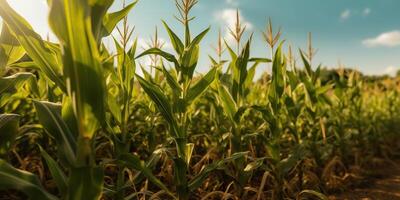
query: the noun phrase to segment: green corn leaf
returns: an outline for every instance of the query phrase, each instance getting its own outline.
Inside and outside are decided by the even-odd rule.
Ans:
[[[64,81],[60,77],[60,64],[58,60],[56,55],[50,48],[41,38],[38,34],[33,31],[32,27],[28,24],[26,20],[24,19],[11,8],[7,2],[3,0],[4,1],[0,1],[0,15],[26,52],[39,67],[45,73],[47,77],[57,84],[57,86],[64,91],[66,91],[66,87]]]
[[[190,163],[194,149],[194,145],[195,146],[193,143],[190,143],[186,144],[185,154],[186,156],[186,162],[187,166],[190,166]]]
[[[36,79],[36,78],[32,73],[24,72],[19,72],[21,73],[17,73],[11,76],[5,77],[0,78],[0,94],[12,88],[17,88],[21,87],[24,83],[31,79],[37,80]]]
[[[104,175],[102,167],[82,167],[78,168],[72,168],[70,174],[68,184],[69,186],[66,200],[75,200],[79,199],[92,200],[100,200],[102,195],[103,187],[103,181]]]
[[[150,55],[155,54],[153,55],[158,55],[169,61],[174,63],[174,64],[178,65],[178,62],[174,56],[175,55],[173,55],[161,50],[161,49],[156,48],[152,48],[150,49],[149,49],[143,52],[143,53],[136,57],[136,59],[137,59],[146,55]]]
[[[30,199],[53,200],[57,200],[57,198],[49,193],[45,191],[37,177],[33,174],[25,171],[19,170],[15,168],[3,160],[0,159],[0,190],[5,190],[14,189],[22,192],[26,194]]]
[[[247,72],[247,76],[246,79],[243,84],[244,88],[245,89],[250,90],[250,88],[253,83],[254,78],[258,64],[260,63],[257,62],[253,64]]]
[[[177,124],[173,115],[172,108],[167,97],[163,94],[162,90],[159,87],[137,75],[136,76],[141,86],[146,93],[155,104],[160,112],[164,118],[169,124],[172,131],[175,135],[175,137],[176,137],[180,136]]]
[[[322,65],[320,64],[317,68],[315,72],[314,74],[313,72],[313,76],[312,79],[314,84],[316,84],[318,80],[321,75],[321,71]]]
[[[272,69],[272,82],[271,86],[270,95],[273,99],[276,99],[282,96],[284,91],[285,83],[286,66],[283,65],[282,60],[283,59],[282,54],[282,44],[284,43],[281,43],[276,52],[274,58]]]
[[[175,50],[179,55],[182,54],[184,47],[183,43],[180,39],[172,30],[167,24],[165,21],[162,21],[164,26],[165,27],[170,38],[170,40]]]
[[[190,191],[194,191],[199,188],[210,174],[214,171],[224,166],[226,163],[231,162],[244,157],[249,153],[246,152],[238,152],[229,157],[226,158],[215,162],[211,164],[204,167],[199,174],[196,175],[189,183],[189,189]]]
[[[165,153],[165,149],[156,149],[156,150],[152,152],[152,154],[148,160],[146,162],[146,167],[150,170],[155,167],[162,157],[163,153]],[[138,172],[134,177],[135,183],[139,183],[143,180],[143,176],[144,177],[142,172],[138,171]]]
[[[130,168],[132,168],[140,172],[149,179],[149,181],[168,193],[168,194],[172,194],[166,186],[158,179],[153,175],[150,169],[145,166],[144,162],[140,160],[137,156],[130,154],[122,154],[118,159],[120,163]]]
[[[108,13],[107,12],[113,4],[114,0],[93,0],[91,3],[90,7],[92,12],[91,15],[92,29],[94,34],[98,40],[98,42],[100,41],[103,33],[107,33],[104,23],[109,19],[106,17]],[[49,7],[51,6],[51,2],[52,0],[49,1]]]
[[[144,76],[144,79],[150,82],[154,82],[154,81],[151,74],[145,69],[144,68],[142,65],[140,65],[142,72]]]
[[[132,45],[128,52],[128,54],[132,62],[134,62],[137,51],[138,40],[136,37],[135,40],[134,40]]]
[[[174,93],[175,96],[178,97],[182,90],[182,89],[175,78],[170,73],[172,72],[167,71],[167,70],[163,64],[162,66],[162,71],[166,79],[168,84],[171,88]]]
[[[133,80],[135,75],[136,65],[135,63],[116,40],[114,38],[115,45],[117,49],[118,56],[117,57],[118,62],[117,67],[117,69],[120,81],[120,85],[123,86],[122,90],[125,100],[123,101],[129,101],[127,100],[131,98],[130,94],[131,95],[133,87]],[[134,44],[130,50],[130,54],[134,54],[136,46],[136,42],[134,42]]]
[[[19,115],[13,114],[0,114],[0,156],[6,155],[8,151],[9,151],[17,136],[19,127]]]
[[[121,115],[121,108],[117,101],[118,98],[113,95],[110,94],[108,98],[108,106],[110,111],[113,116],[117,121],[120,124],[122,122]]]
[[[296,72],[294,71],[288,71],[287,74],[289,83],[291,87],[292,88],[296,88],[299,83],[299,81],[300,81]]]
[[[240,107],[237,111],[234,116],[234,121],[238,124],[239,124],[244,114],[249,108],[250,107],[244,106],[242,107]]]
[[[72,165],[76,162],[75,154],[76,152],[77,144],[76,140],[70,131],[69,127],[67,126],[61,117],[61,105],[48,102],[44,102],[34,101],[34,103],[40,122],[44,127],[49,134],[54,137],[58,147],[62,152],[62,156],[65,156],[66,161]]]
[[[213,163],[204,167],[199,174],[196,175],[189,183],[189,189],[190,191],[194,191],[199,188],[210,174],[214,171],[220,167],[220,162],[217,162]]]
[[[212,56],[208,55],[210,62],[211,60],[212,66],[213,67],[217,67],[219,65],[217,61],[216,62],[216,58],[215,60]]]
[[[203,77],[193,86],[188,90],[187,97],[186,96],[188,104],[189,103],[193,101],[202,94],[215,79],[218,68],[214,67]]]
[[[309,62],[305,56],[303,52],[303,51],[300,50],[300,54],[305,68],[306,70],[306,72],[309,77],[312,77],[313,76],[313,72],[311,66]]]
[[[105,84],[103,70],[100,59],[101,57],[99,52],[98,45],[92,31],[91,16],[91,2],[76,0],[51,0],[51,6],[49,18],[49,23],[51,28],[60,41],[64,49],[63,56],[63,71],[67,80],[68,88],[68,94],[71,99],[72,106],[77,119],[79,132],[83,137],[92,138],[95,132],[105,121],[105,110],[106,100]]]
[[[41,151],[42,156],[44,159],[55,182],[61,195],[61,196],[65,196],[68,188],[67,182],[67,178],[56,161],[39,145],[40,153]]]
[[[267,58],[250,58],[249,61],[250,62],[264,63],[268,63],[272,62],[272,60]]]
[[[13,36],[5,22],[3,22],[2,27],[0,38],[0,76],[1,76],[3,72],[5,67],[9,65],[18,61],[25,54],[25,50],[23,48],[19,43],[17,39]]]
[[[246,80],[248,72],[247,67],[249,60],[250,55],[250,51],[251,37],[246,44],[234,65],[233,72],[233,79],[232,96],[236,101],[239,96],[243,96],[244,88],[244,84]]]
[[[11,64],[6,67],[13,68],[29,69],[36,70],[40,70],[40,67],[35,64],[37,63],[29,61],[27,62],[20,62]]]
[[[237,59],[238,56],[234,51],[229,45],[226,40],[225,42],[224,40],[225,44],[226,48],[227,48],[230,55],[233,63],[235,63]]]
[[[236,104],[233,98],[226,88],[225,86],[220,85],[218,90],[219,94],[218,96],[222,104],[222,106],[225,112],[232,121],[236,121],[234,119],[238,109]]]
[[[103,28],[101,36],[99,39],[106,36],[110,35],[115,28],[118,23],[125,17],[128,15],[132,8],[136,5],[138,1],[134,1],[122,9],[116,12],[106,14],[103,19]]]
[[[206,29],[194,38],[191,42],[189,48],[193,48],[195,46],[199,45],[200,43],[208,32],[209,32],[210,28],[210,27]]]
[[[71,134],[72,134],[72,138],[78,138],[79,134],[78,125],[77,119],[74,113],[73,106],[71,100],[72,99],[65,95],[63,98],[62,103],[62,109],[61,114],[63,121],[67,124]]]
[[[185,49],[181,58],[180,63],[184,74],[188,79],[192,79],[194,72],[195,69],[197,65],[199,57],[199,53],[200,49],[199,45],[194,45],[196,46],[192,46],[189,48]]]

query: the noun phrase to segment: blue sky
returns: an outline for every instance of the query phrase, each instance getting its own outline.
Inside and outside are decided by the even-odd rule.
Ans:
[[[261,37],[260,31],[264,30],[268,16],[272,19],[276,29],[281,27],[287,44],[291,44],[296,48],[306,48],[307,32],[313,32],[313,42],[318,51],[315,60],[316,64],[320,63],[329,67],[336,67],[339,61],[346,66],[358,69],[367,74],[380,74],[387,73],[392,74],[400,68],[400,1],[396,0],[199,0],[199,4],[194,9],[192,15],[197,17],[192,23],[192,32],[197,33],[210,25],[212,29],[203,42],[201,60],[198,71],[205,72],[210,66],[206,55],[213,54],[211,46],[217,40],[218,30],[226,31],[226,26],[231,25],[236,8],[240,10],[242,21],[248,25],[248,32],[254,32],[252,55],[258,56],[269,56],[269,51]],[[167,36],[161,24],[162,19],[167,21],[176,30],[180,30],[180,25],[173,17],[176,12],[173,0],[140,0],[129,16],[129,22],[136,27],[135,34],[139,39],[140,45],[146,42],[154,31],[155,26],[159,26],[161,38],[167,42]],[[30,22],[38,33],[44,36],[50,32],[47,26],[47,7],[44,0],[9,0],[10,4]],[[121,8],[123,0],[116,0],[112,10]],[[259,70],[259,74],[268,67],[262,65]],[[166,43],[166,49],[171,50],[170,44]]]

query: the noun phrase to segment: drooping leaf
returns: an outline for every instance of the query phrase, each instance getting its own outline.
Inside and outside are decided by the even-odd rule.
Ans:
[[[17,169],[12,166],[3,160],[0,159],[0,190],[5,190],[14,189],[24,193],[32,199],[55,200],[57,200],[57,198],[49,193],[45,191],[45,190],[40,183],[39,179],[33,174],[28,172]]]
[[[136,59],[142,57],[146,55],[150,55],[155,54],[153,55],[158,55],[171,62],[172,62],[177,65],[178,63],[178,62],[174,56],[175,55],[173,55],[161,50],[161,49],[156,48],[152,48],[150,49],[149,49],[143,52],[143,53],[136,57]]]
[[[70,130],[61,117],[61,105],[48,102],[44,102],[34,101],[34,103],[39,119],[40,123],[44,126],[45,130],[54,138],[57,144],[58,148],[62,150],[62,156],[65,156],[65,158],[72,166],[76,161],[75,154],[76,152],[77,144],[76,140]]]
[[[249,61],[250,62],[266,63],[268,63],[272,62],[272,60],[267,58],[250,58]]]

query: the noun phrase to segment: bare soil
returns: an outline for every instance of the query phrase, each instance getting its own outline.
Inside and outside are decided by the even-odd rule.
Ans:
[[[366,179],[358,186],[354,188],[350,189],[343,193],[328,197],[332,200],[400,200],[400,159],[391,164],[387,164],[379,168],[372,170],[372,175]]]

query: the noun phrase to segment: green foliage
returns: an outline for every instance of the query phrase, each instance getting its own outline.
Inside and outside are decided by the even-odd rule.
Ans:
[[[16,189],[23,192],[33,199],[56,200],[57,198],[49,193],[41,186],[40,182],[34,174],[24,171],[19,170],[13,167],[9,164],[3,160],[0,160],[0,179],[1,177],[0,185],[0,189],[4,190],[9,189]]]
[[[18,133],[19,125],[19,115],[11,114],[1,114],[0,117],[0,156],[3,157],[12,146]]]
[[[197,4],[197,0],[176,0],[179,21],[183,26],[182,37],[163,20],[163,25],[173,47],[173,53],[164,50],[157,31],[149,47],[141,52],[127,17],[138,1],[126,4],[121,10],[109,13],[114,0],[49,0],[49,24],[58,41],[54,43],[42,39],[22,17],[10,7],[6,0],[0,0],[0,13],[3,23],[0,39],[0,135],[0,189],[7,199],[10,189],[22,192],[31,199],[181,199],[219,198],[246,199],[303,199],[313,197],[326,200],[325,192],[336,189],[335,184],[344,185],[342,174],[352,165],[362,168],[379,155],[392,155],[391,145],[399,139],[400,91],[395,77],[369,77],[350,69],[328,70],[320,66],[314,67],[312,62],[315,52],[310,44],[308,52],[300,50],[298,55],[301,64],[297,64],[291,50],[286,54],[284,41],[277,47],[281,33],[273,34],[271,21],[264,36],[271,50],[271,58],[252,57],[253,34],[246,40],[242,40],[246,33],[237,12],[236,26],[230,31],[236,41],[235,48],[220,36],[216,49],[217,59],[210,55],[211,67],[206,73],[197,75],[201,43],[210,31],[208,27],[197,35],[192,35],[190,11]],[[271,67],[271,72],[255,83],[258,67]],[[114,41],[115,52],[105,47],[103,40],[107,36]],[[143,57],[150,58],[151,65],[141,63]],[[360,152],[368,155],[359,158]],[[138,65],[142,70],[142,75],[137,69]]]

